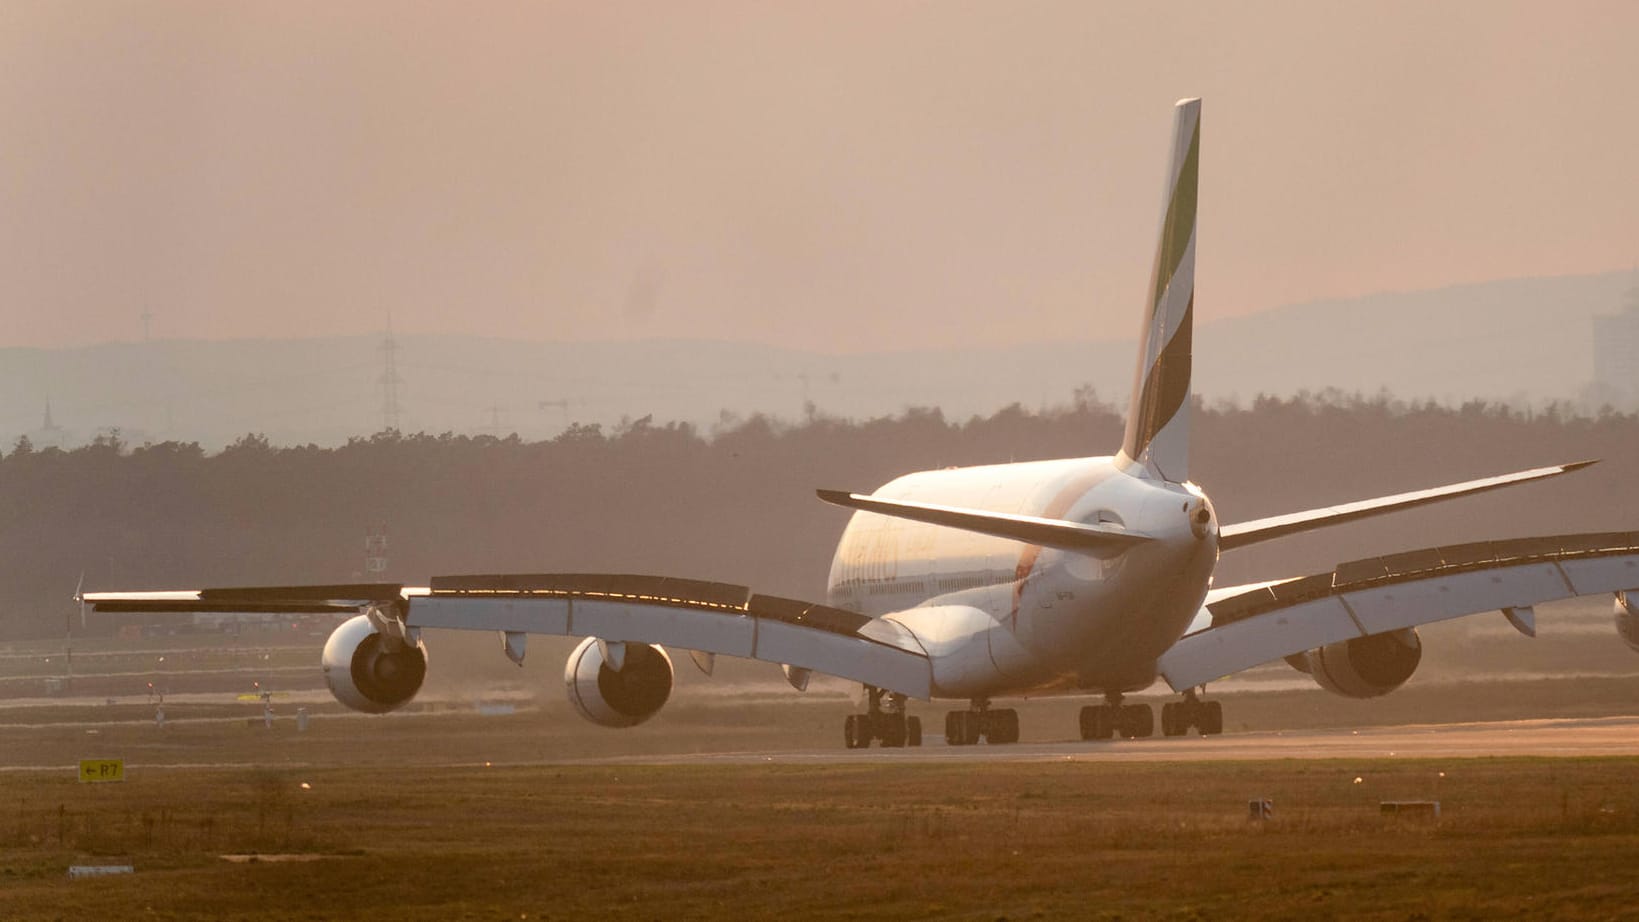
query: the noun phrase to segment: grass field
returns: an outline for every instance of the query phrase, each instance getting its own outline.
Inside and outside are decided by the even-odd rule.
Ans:
[[[1639,785],[1633,760],[1488,760],[1340,763],[852,765],[816,767],[544,767],[405,769],[392,765],[319,769],[135,770],[124,785],[79,785],[68,772],[7,774],[0,824],[0,919],[439,919],[1007,918],[1621,919],[1639,905]],[[1384,818],[1379,800],[1440,799],[1439,822]],[[66,880],[67,865],[112,860],[134,864],[133,876]],[[1272,798],[1273,820],[1248,821],[1247,800]],[[254,863],[229,863],[222,854],[270,855]]]

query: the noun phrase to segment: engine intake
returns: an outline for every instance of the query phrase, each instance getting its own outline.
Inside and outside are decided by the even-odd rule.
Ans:
[[[1334,693],[1353,698],[1369,698],[1384,695],[1403,685],[1411,676],[1420,662],[1421,644],[1416,630],[1408,629],[1355,638],[1307,652],[1307,670],[1321,687]]]
[[[387,713],[410,701],[419,690],[426,675],[427,656],[424,644],[418,642],[414,647],[383,636],[368,616],[360,615],[343,622],[328,638],[322,656],[322,666],[326,682],[336,699],[351,709],[367,713]]]
[[[595,638],[588,638],[575,648],[567,660],[564,677],[569,700],[583,717],[598,725],[615,728],[636,726],[653,716],[668,700],[673,680],[673,669],[668,655],[659,646],[625,643],[618,670],[611,665],[604,646]]]

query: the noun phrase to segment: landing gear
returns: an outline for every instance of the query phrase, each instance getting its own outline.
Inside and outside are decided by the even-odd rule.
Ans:
[[[1106,704],[1081,707],[1079,718],[1079,727],[1081,740],[1106,740],[1118,734],[1125,739],[1152,737],[1154,730],[1154,720],[1153,713],[1148,705],[1142,704],[1123,705],[1120,693],[1106,693]]]
[[[945,728],[946,745],[956,746],[961,745],[972,745],[978,743],[982,735],[979,711],[951,711],[946,713]]]
[[[868,697],[867,713],[849,715],[845,720],[844,732],[846,747],[850,749],[868,748],[873,740],[878,740],[884,748],[919,747],[922,743],[922,731],[920,719],[905,713],[906,696],[873,687],[866,686]]]
[[[1222,708],[1220,701],[1201,701],[1195,689],[1187,690],[1183,701],[1163,705],[1161,721],[1164,736],[1183,736],[1192,728],[1197,729],[1202,736],[1222,734],[1223,725]]]
[[[947,745],[974,745],[982,739],[991,744],[1001,744],[1016,743],[1019,738],[1019,722],[1016,709],[990,709],[987,700],[977,699],[969,710],[947,712],[945,734]]]

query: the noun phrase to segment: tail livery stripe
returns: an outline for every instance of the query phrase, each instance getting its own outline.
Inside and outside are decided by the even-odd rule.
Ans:
[[[1188,478],[1188,407],[1191,374],[1195,236],[1198,180],[1200,100],[1191,99],[1178,102],[1167,197],[1141,337],[1140,350],[1122,452],[1123,457],[1163,479],[1180,483]]]
[[[1195,234],[1197,201],[1199,146],[1199,102],[1195,100],[1192,113],[1180,106],[1178,132],[1190,132],[1189,143],[1182,165],[1172,186],[1160,238],[1152,280],[1152,305],[1159,308],[1166,290],[1180,268]]]
[[[1143,391],[1135,397],[1127,429],[1127,439],[1122,449],[1129,457],[1143,460],[1147,450],[1153,457],[1156,439],[1183,408],[1189,397],[1192,343],[1191,325],[1193,304],[1192,297],[1186,306],[1182,325],[1150,367],[1142,383]],[[1187,479],[1187,458],[1169,459],[1169,465],[1152,464],[1169,480],[1180,482]]]

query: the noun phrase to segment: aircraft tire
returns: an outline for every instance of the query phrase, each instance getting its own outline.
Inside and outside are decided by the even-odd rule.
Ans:
[[[1176,707],[1174,703],[1168,702],[1163,704],[1161,712],[1161,725],[1163,736],[1172,737],[1179,735],[1176,728]]]
[[[901,748],[906,745],[908,728],[905,714],[886,714],[879,716],[881,745],[885,748]]]
[[[1223,731],[1223,718],[1221,701],[1209,701],[1204,703],[1204,708],[1201,716],[1200,727],[1201,736],[1212,735],[1220,735]]]
[[[1109,738],[1108,731],[1108,722],[1104,716],[1104,709],[1102,705],[1083,706],[1079,713],[1079,724],[1082,740],[1087,741],[1095,741]]]
[[[853,749],[868,748],[870,741],[870,736],[868,732],[868,723],[865,715],[857,714],[850,714],[845,720],[845,742],[846,748]]]
[[[992,744],[1005,744],[1016,743],[1019,737],[1019,723],[1017,711],[1013,709],[999,709],[986,712],[985,740]]]
[[[920,718],[916,716],[908,716],[906,719],[906,744],[911,747],[922,747],[922,727]]]
[[[1105,705],[1084,706],[1079,713],[1083,740],[1108,740],[1114,735],[1117,729],[1116,709]]]
[[[1120,707],[1119,716],[1121,735],[1126,738],[1148,738],[1154,734],[1154,716],[1150,706],[1143,704],[1134,704]]]

